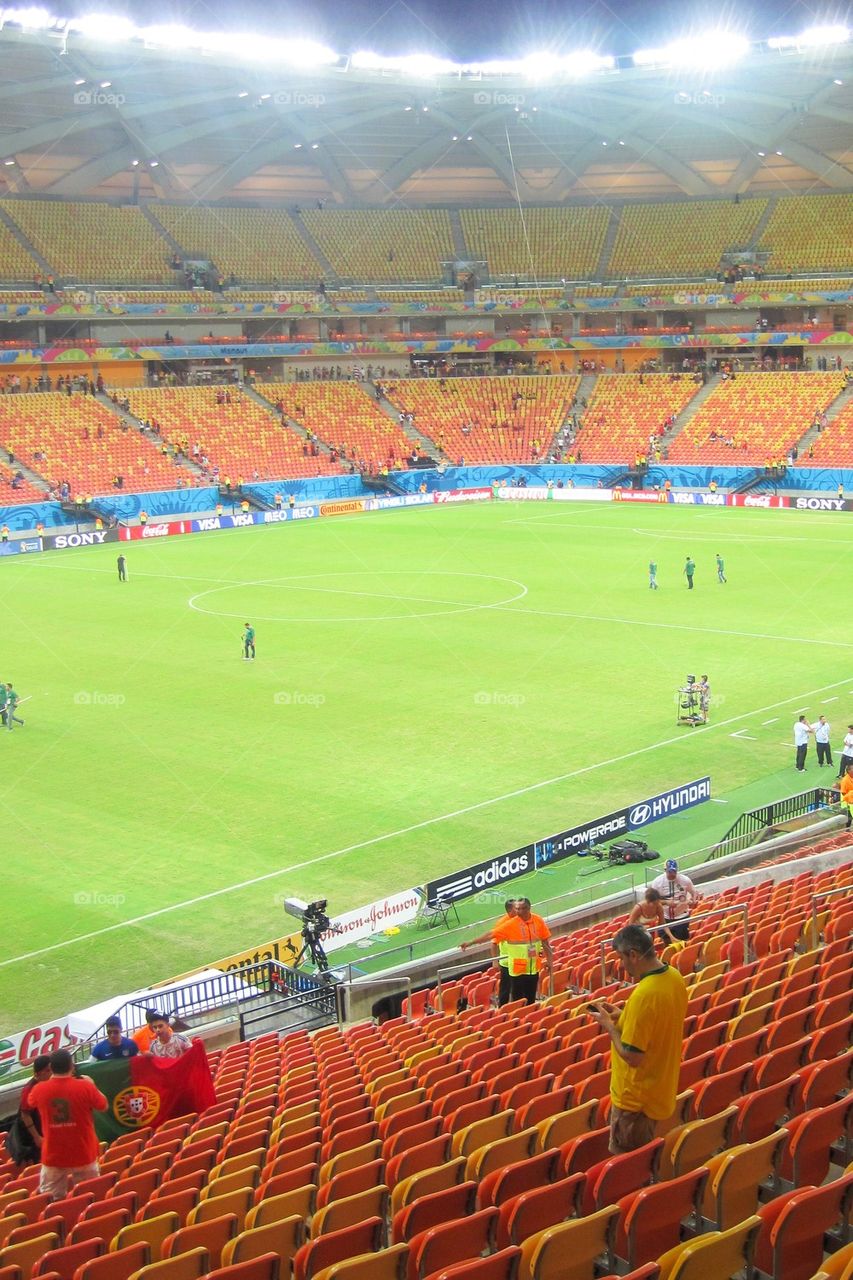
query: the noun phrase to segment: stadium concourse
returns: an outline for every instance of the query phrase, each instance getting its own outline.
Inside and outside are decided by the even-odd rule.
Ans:
[[[100,1171],[58,1201],[38,1193],[39,1170],[0,1164],[0,1267],[7,1280],[169,1280],[404,1280],[592,1280],[607,1273],[651,1280],[722,1280],[739,1275],[786,1280],[847,1276],[851,1267],[853,991],[850,837],[843,833],[758,866],[746,881],[706,896],[687,946],[668,944],[660,954],[686,978],[689,996],[676,1110],[647,1144],[625,1155],[609,1155],[610,1041],[586,1010],[591,999],[621,1005],[631,989],[620,963],[605,945],[627,917],[608,918],[555,939],[551,990],[536,1004],[492,1005],[496,974],[476,967],[461,981],[419,991],[391,1021],[256,1038],[210,1054],[217,1101],[205,1110],[125,1133],[101,1150]]]

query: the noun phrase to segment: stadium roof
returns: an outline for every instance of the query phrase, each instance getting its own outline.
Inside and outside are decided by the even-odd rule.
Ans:
[[[853,191],[853,43],[848,39],[811,48],[751,46],[736,63],[713,70],[672,63],[656,53],[644,67],[622,57],[595,67],[492,69],[358,65],[370,61],[307,48],[299,66],[249,55],[258,45],[206,52],[167,42],[93,39],[88,33],[3,26],[0,39],[0,193],[56,197],[301,204],[318,200],[342,206],[561,204],[642,199]]]

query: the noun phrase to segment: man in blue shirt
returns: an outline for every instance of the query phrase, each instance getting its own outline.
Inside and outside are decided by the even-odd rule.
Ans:
[[[122,1034],[122,1028],[120,1020],[116,1017],[111,1017],[106,1022],[106,1038],[95,1045],[92,1050],[91,1057],[97,1061],[103,1061],[133,1057],[140,1051],[135,1042]]]

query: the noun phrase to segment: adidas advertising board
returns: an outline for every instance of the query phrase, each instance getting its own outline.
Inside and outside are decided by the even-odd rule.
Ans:
[[[593,845],[619,838],[626,833],[711,800],[711,778],[708,776],[673,788],[604,816],[431,882],[425,886],[426,898],[431,904],[439,899],[449,901],[460,900],[487,889],[492,889],[539,868],[552,865]]]

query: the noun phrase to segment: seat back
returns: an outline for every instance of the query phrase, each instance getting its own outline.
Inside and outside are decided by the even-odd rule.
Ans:
[[[531,1236],[521,1246],[522,1253],[521,1272],[538,1280],[587,1280],[593,1275],[596,1263],[603,1255],[610,1263],[615,1225],[620,1210],[614,1204],[583,1218],[570,1220],[557,1226],[550,1227]]]
[[[617,1238],[616,1253],[632,1267],[647,1264],[680,1242],[682,1223],[698,1228],[701,1202],[708,1176],[707,1168],[699,1168],[665,1182],[644,1187],[621,1200],[619,1204],[621,1215]]]
[[[429,1228],[450,1220],[468,1215],[474,1211],[477,1188],[474,1182],[462,1182],[444,1190],[423,1196],[396,1212],[392,1218],[391,1235],[395,1243],[408,1240]]]
[[[624,1196],[654,1180],[665,1140],[658,1138],[633,1151],[610,1157],[588,1170],[582,1203],[583,1213],[590,1213],[609,1204],[615,1203]]]
[[[318,1236],[303,1244],[294,1254],[292,1265],[293,1280],[310,1280],[318,1271],[340,1260],[381,1249],[384,1238],[384,1223],[379,1217],[370,1217],[346,1227]]]
[[[524,1240],[540,1231],[578,1216],[579,1200],[586,1176],[579,1173],[544,1186],[526,1191],[506,1201],[500,1206],[497,1233],[498,1247],[504,1247],[510,1244],[520,1245]]]
[[[499,1213],[495,1207],[489,1207],[464,1218],[430,1227],[411,1238],[408,1271],[409,1280],[417,1280],[456,1263],[475,1258],[494,1250]]]
[[[796,1190],[778,1199],[785,1201],[776,1212],[776,1200],[758,1209],[763,1225],[756,1244],[755,1261],[757,1267],[769,1274],[791,1280],[806,1280],[822,1268],[824,1235],[843,1218],[853,1183],[853,1174],[847,1174],[823,1187]]]
[[[161,1250],[161,1257],[166,1258],[175,1256],[201,1246],[207,1250],[211,1267],[218,1267],[226,1244],[237,1235],[238,1227],[238,1220],[235,1214],[225,1214],[221,1217],[181,1227],[164,1240]]]
[[[660,1270],[660,1280],[706,1280],[710,1277],[739,1275],[744,1268],[751,1266],[755,1240],[761,1225],[761,1219],[757,1216],[752,1216],[725,1232],[708,1232],[683,1243],[666,1253],[658,1259]]]
[[[780,1151],[788,1136],[787,1129],[779,1129],[759,1141],[734,1147],[715,1157],[709,1163],[709,1179],[703,1199],[703,1212],[708,1219],[716,1223],[723,1232],[756,1212],[761,1185],[774,1178]]]
[[[715,1116],[690,1122],[671,1131],[666,1135],[660,1159],[660,1177],[664,1179],[675,1177],[706,1165],[709,1159],[726,1146],[737,1115],[737,1108],[733,1106]]]

